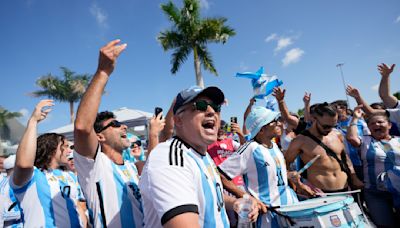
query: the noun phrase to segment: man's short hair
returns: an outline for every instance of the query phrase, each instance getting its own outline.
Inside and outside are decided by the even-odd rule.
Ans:
[[[113,112],[108,111],[104,111],[97,114],[96,119],[94,125],[94,129],[97,134],[103,127],[103,122],[109,119],[114,119],[116,118]]]
[[[321,117],[325,115],[327,115],[331,117],[335,117],[337,115],[336,110],[334,107],[326,102],[318,104],[317,104],[314,109],[314,115],[320,116]]]
[[[379,109],[383,110],[387,108],[386,107],[383,102],[375,102],[371,104],[370,103],[371,108],[375,109]]]

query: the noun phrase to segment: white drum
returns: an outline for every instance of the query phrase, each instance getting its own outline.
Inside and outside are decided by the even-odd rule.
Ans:
[[[338,196],[330,196],[305,200],[293,205],[282,206],[277,210],[284,215],[288,216],[294,223],[290,223],[289,219],[278,215],[280,227],[296,227],[300,228],[311,227],[317,228],[344,227],[371,227],[360,209],[358,205],[350,195],[340,195]]]

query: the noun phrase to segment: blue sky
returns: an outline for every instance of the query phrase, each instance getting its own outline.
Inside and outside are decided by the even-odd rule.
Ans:
[[[276,74],[284,83],[283,87],[287,89],[286,99],[290,110],[295,111],[303,106],[302,97],[305,91],[312,92],[312,103],[345,98],[344,91],[337,63],[345,63],[343,70],[346,82],[360,89],[367,101],[372,102],[379,100],[376,87],[381,79],[376,67],[380,62],[400,64],[400,0],[339,0],[333,1],[311,0],[263,0],[244,1],[218,0],[201,0],[202,16],[222,16],[228,19],[227,24],[234,28],[237,34],[224,45],[214,44],[209,45],[219,76],[202,71],[206,85],[218,85],[225,93],[230,105],[223,107],[222,116],[226,121],[231,116],[238,116],[241,123],[243,112],[252,94],[249,80],[235,77],[236,72],[255,71],[262,65],[268,74]],[[31,92],[39,89],[35,84],[35,80],[42,75],[50,73],[61,76],[59,66],[65,66],[78,73],[95,73],[99,48],[112,39],[119,38],[129,46],[120,57],[116,68],[107,85],[107,93],[102,100],[101,110],[127,107],[152,112],[157,105],[167,110],[173,98],[179,90],[195,84],[192,55],[175,76],[170,73],[170,52],[164,52],[156,40],[158,32],[170,27],[170,23],[160,9],[160,4],[167,1],[115,0],[79,1],[23,0],[17,1],[0,1],[0,40],[2,80],[3,87],[0,91],[0,105],[11,111],[20,111],[26,115],[20,121],[25,122],[39,99],[27,96]],[[69,123],[69,106],[65,103],[57,103],[47,120],[40,125],[39,131],[44,132]],[[392,92],[399,90],[400,71],[398,66],[392,76]],[[180,6],[182,1],[173,1]]]

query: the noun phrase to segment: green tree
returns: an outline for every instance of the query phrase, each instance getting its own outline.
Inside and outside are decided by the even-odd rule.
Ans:
[[[299,117],[303,117],[304,115],[304,108],[299,109],[297,111],[297,115],[298,113]]]
[[[185,62],[192,51],[193,51],[196,80],[196,84],[199,86],[204,87],[204,83],[201,71],[201,64],[204,69],[209,71],[217,76],[218,74],[213,62],[211,55],[207,48],[207,44],[212,43],[225,43],[230,37],[235,35],[235,31],[224,23],[228,20],[222,17],[208,18],[200,18],[200,6],[198,0],[184,0],[183,7],[179,10],[170,0],[168,3],[160,5],[162,10],[173,24],[172,28],[159,33],[158,38],[157,38],[165,51],[173,49],[171,64],[172,64],[171,73],[174,74],[178,71],[181,65]]]
[[[92,76],[88,74],[79,75],[65,67],[60,67],[64,78],[60,79],[56,76],[50,74],[40,77],[36,82],[37,85],[43,89],[32,93],[31,94],[32,96],[37,97],[47,97],[55,100],[61,102],[68,102],[70,106],[70,122],[73,123],[74,121],[74,103],[79,101],[85,92],[88,85]]]

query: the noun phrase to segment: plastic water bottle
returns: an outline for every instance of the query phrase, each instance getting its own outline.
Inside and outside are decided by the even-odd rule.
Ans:
[[[248,194],[244,194],[243,196],[239,205],[238,222],[238,228],[251,228],[251,222],[248,216],[252,209],[251,210],[252,204],[252,200],[251,200],[249,195]]]

